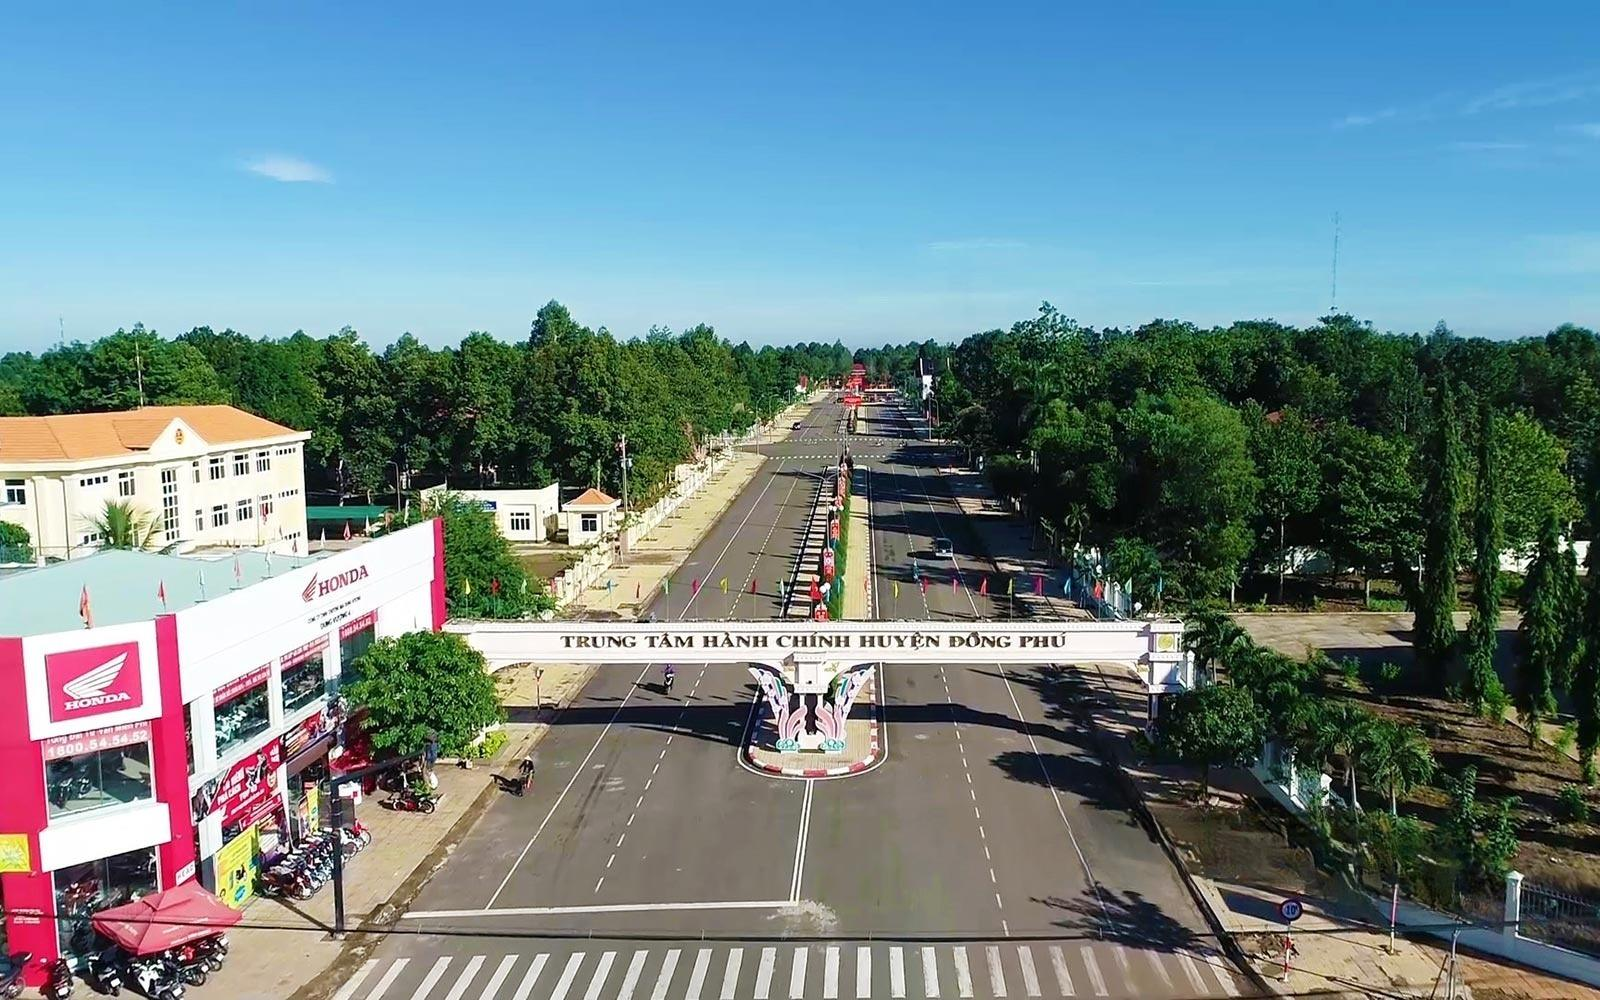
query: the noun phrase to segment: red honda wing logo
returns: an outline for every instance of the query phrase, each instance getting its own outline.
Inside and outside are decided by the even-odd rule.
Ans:
[[[122,643],[88,649],[46,654],[45,665],[51,720],[58,722],[139,707],[142,703],[142,682],[137,643]]]

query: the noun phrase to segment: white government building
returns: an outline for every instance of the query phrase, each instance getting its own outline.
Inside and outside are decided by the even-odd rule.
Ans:
[[[243,547],[302,553],[307,552],[303,446],[311,433],[290,429],[226,404],[186,406],[150,406],[127,411],[27,417],[0,417],[0,521],[22,526],[30,536],[37,559],[73,558],[96,551],[101,541],[90,520],[102,514],[108,501],[126,501],[150,516],[157,527],[152,547],[179,553],[209,546]]]

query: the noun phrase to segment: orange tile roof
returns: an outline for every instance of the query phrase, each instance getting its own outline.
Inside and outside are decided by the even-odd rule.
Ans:
[[[603,507],[618,504],[617,500],[594,488],[590,488],[562,506],[567,507]]]
[[[194,405],[190,406],[153,406],[125,411],[29,417],[0,417],[0,462],[75,461],[131,454],[145,450],[178,418],[209,444],[226,444],[292,435],[297,432],[229,405]]]

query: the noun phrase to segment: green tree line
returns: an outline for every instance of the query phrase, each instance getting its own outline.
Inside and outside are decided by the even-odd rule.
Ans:
[[[702,440],[769,418],[787,403],[800,375],[823,379],[849,370],[852,352],[838,343],[755,348],[730,344],[703,324],[678,333],[659,327],[631,341],[583,326],[558,302],[540,308],[527,337],[512,344],[483,332],[468,333],[457,346],[433,349],[407,333],[377,352],[350,328],[320,339],[301,332],[275,340],[201,326],[170,340],[137,324],[90,343],[72,342],[41,353],[13,352],[0,357],[0,415],[47,414],[132,408],[143,398],[150,404],[229,403],[311,435],[306,454],[308,484],[314,489],[349,494],[393,489],[395,463],[409,472],[446,476],[453,485],[542,485],[554,478],[573,485],[592,484],[621,495],[617,442],[626,433],[631,457],[630,492],[642,501],[664,488],[673,466],[691,458]]]

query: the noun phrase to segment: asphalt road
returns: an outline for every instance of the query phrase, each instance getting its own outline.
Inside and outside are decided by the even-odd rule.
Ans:
[[[528,797],[496,802],[423,891],[412,911],[338,995],[340,1000],[537,998],[598,1000],[811,997],[1232,996],[1247,989],[1209,945],[1202,922],[1163,855],[1128,816],[1070,711],[1073,676],[1048,668],[932,664],[886,669],[881,678],[888,756],[882,766],[858,776],[829,780],[780,780],[745,769],[738,754],[754,707],[754,683],[744,670],[681,662],[671,697],[660,690],[660,666],[606,665],[538,747],[538,779]],[[872,511],[873,588],[880,617],[964,619],[1005,613],[966,582],[992,570],[938,472],[940,453],[877,407],[870,434],[844,439],[839,406],[819,405],[786,439],[760,447],[770,458],[649,610],[656,619],[770,619],[780,612],[776,583],[790,574],[819,476],[848,442],[856,463],[856,491]],[[955,558],[933,560],[932,539],[952,538]]]

